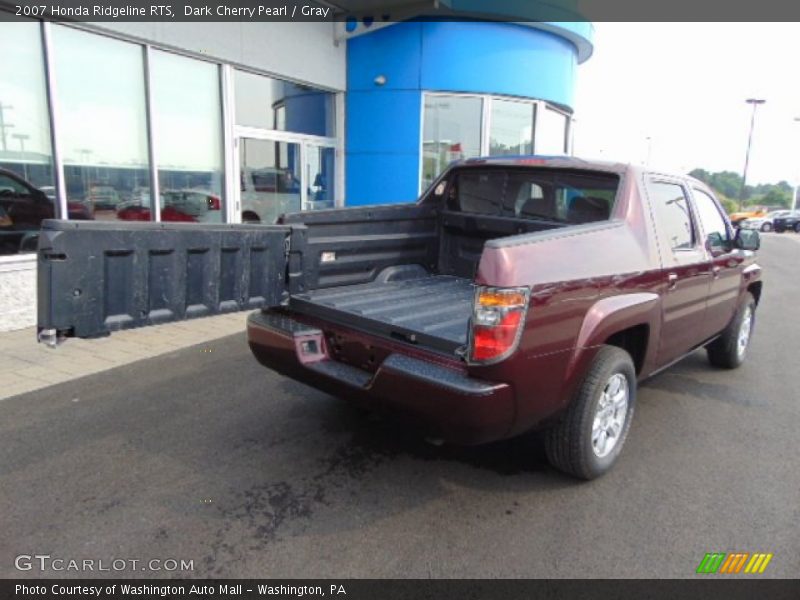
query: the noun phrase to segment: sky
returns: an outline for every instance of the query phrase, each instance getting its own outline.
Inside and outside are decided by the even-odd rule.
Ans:
[[[698,167],[711,171],[730,170],[741,174],[744,164],[752,107],[744,101],[753,97],[767,100],[757,110],[747,183],[775,183],[784,179],[795,185],[800,177],[800,123],[793,120],[800,115],[800,23],[595,23],[594,56],[578,67],[576,89],[574,151],[576,156],[646,164],[662,171],[684,173]]]

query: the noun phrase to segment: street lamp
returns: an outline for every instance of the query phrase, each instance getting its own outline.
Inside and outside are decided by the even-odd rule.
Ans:
[[[15,134],[11,134],[13,138],[18,140],[20,144],[20,159],[23,163],[23,174],[26,181],[28,178],[27,162],[24,155],[25,151],[25,141],[31,137],[27,134],[22,134],[19,133]]]
[[[797,203],[798,192],[800,189],[800,172],[795,175],[796,179],[796,183],[793,189],[793,194],[791,200],[789,210],[795,210]],[[794,117],[794,123],[800,123],[800,117]]]
[[[750,126],[745,162],[739,196],[739,208],[740,212],[742,209],[744,197],[747,172],[749,164],[749,160],[753,134],[755,117],[757,106],[766,102],[766,100],[762,99],[748,98],[745,103],[751,104],[753,107]]]

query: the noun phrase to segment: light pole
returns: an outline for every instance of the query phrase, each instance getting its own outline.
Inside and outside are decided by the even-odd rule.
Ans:
[[[748,98],[745,102],[753,106],[749,134],[746,155],[739,196],[739,211],[742,211],[745,189],[747,172],[749,164],[749,160],[753,134],[756,110],[759,104],[763,104],[767,101],[763,99]]]
[[[14,125],[6,122],[5,119],[5,115],[4,111],[8,110],[13,109],[13,105],[4,104],[0,101],[0,141],[2,144],[2,150],[5,151],[7,150],[7,145],[6,130],[14,127]]]
[[[793,190],[793,194],[791,200],[789,208],[791,210],[795,210],[797,202],[798,191],[800,190],[800,172],[795,174],[796,182]],[[794,123],[800,123],[800,117],[794,117]]]
[[[20,144],[20,158],[23,162],[23,169],[24,177],[26,180],[28,179],[27,162],[24,156],[25,150],[25,141],[31,137],[27,134],[22,134],[19,133],[15,134],[11,134],[13,138],[18,140]]]

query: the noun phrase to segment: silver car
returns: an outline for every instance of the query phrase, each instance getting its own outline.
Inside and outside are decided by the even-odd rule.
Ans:
[[[762,232],[771,232],[774,228],[774,219],[781,217],[789,216],[798,213],[800,211],[784,210],[780,210],[776,211],[773,211],[764,216],[746,219],[739,224],[741,228],[758,230]]]

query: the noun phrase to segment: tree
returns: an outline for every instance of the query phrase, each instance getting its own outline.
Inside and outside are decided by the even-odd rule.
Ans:
[[[760,204],[768,206],[780,206],[785,208],[789,208],[792,193],[791,189],[787,192],[777,186],[773,186],[760,200]]]
[[[744,190],[741,189],[742,181],[741,176],[731,171],[711,172],[698,168],[693,170],[689,174],[710,186],[715,192],[729,213],[738,209],[738,201],[741,192],[746,206],[762,205],[771,206],[790,206],[793,190],[790,184],[784,181],[774,184],[769,183],[754,185],[745,185]]]

